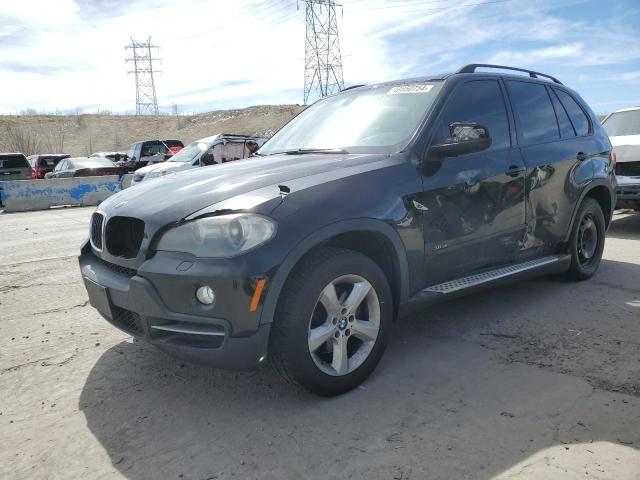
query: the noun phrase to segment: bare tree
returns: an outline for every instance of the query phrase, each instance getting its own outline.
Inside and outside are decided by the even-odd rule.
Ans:
[[[27,156],[35,154],[39,151],[41,144],[40,138],[38,134],[27,127],[9,123],[6,128],[6,134],[5,145],[7,150],[15,152],[21,152]]]
[[[89,136],[87,142],[85,146],[85,150],[86,154],[87,157],[94,153],[94,150],[92,138],[93,137]]]
[[[176,118],[176,128],[179,130],[184,129],[185,125],[184,117],[180,114],[178,105],[174,103],[173,105],[172,103],[172,112],[173,114]]]
[[[57,119],[48,125],[43,126],[44,136],[43,146],[49,153],[64,153],[64,148],[66,132],[66,127],[64,119]]]

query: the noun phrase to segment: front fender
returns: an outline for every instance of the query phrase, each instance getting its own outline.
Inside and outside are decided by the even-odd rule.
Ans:
[[[404,302],[409,296],[409,270],[407,258],[404,246],[400,237],[393,227],[383,221],[371,219],[352,219],[338,221],[315,231],[299,242],[289,253],[277,270],[275,276],[271,279],[269,288],[263,306],[260,324],[271,323],[274,319],[277,303],[285,283],[291,272],[300,259],[313,248],[333,237],[345,233],[359,231],[370,231],[384,235],[393,247],[399,269],[400,279],[400,303]]]

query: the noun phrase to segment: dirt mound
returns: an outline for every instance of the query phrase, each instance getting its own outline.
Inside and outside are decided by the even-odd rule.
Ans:
[[[139,140],[160,138],[181,140],[186,144],[198,139],[219,133],[230,133],[265,136],[270,136],[294,116],[303,110],[303,105],[265,105],[232,110],[215,111],[189,116],[177,115],[147,116],[95,115],[90,114],[66,115],[0,116],[0,151],[21,151],[27,155],[35,153],[67,153],[73,156],[83,156],[98,151],[125,151],[129,144]]]

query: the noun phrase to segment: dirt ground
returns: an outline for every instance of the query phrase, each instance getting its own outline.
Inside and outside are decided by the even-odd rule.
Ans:
[[[603,263],[597,277],[588,282],[572,283],[556,278],[544,278],[510,285],[432,308],[397,325],[391,343],[378,369],[361,388],[335,399],[320,399],[283,383],[268,368],[249,374],[213,370],[179,362],[109,326],[88,304],[75,259],[92,209],[71,208],[29,213],[0,215],[0,479],[123,479],[396,479],[640,479],[640,215],[616,215],[608,236]]]

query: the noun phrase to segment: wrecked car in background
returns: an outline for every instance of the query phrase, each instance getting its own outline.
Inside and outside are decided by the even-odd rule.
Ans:
[[[630,208],[640,212],[640,106],[616,111],[603,119],[603,125],[616,152],[616,164],[615,171],[618,184],[616,191],[617,195],[617,208]]]
[[[185,146],[180,140],[150,140],[136,142],[130,145],[126,153],[126,160],[118,162],[118,165],[124,167],[128,172],[132,172],[140,168],[150,164],[160,163],[170,159],[173,155]]]
[[[228,134],[219,134],[197,140],[181,150],[166,162],[146,166],[135,171],[132,184],[137,184],[146,179],[154,178],[191,169],[192,168],[219,164],[247,158],[265,143],[266,139],[258,137]]]
[[[32,168],[32,179],[44,179],[46,174],[53,171],[56,165],[63,159],[71,157],[69,154],[40,154],[28,156],[29,163]]]
[[[46,174],[45,178],[58,178],[81,177],[94,176],[117,175],[121,175],[125,173],[124,169],[118,166],[112,161],[106,158],[86,157],[75,157],[61,160],[56,166],[52,172]]]

